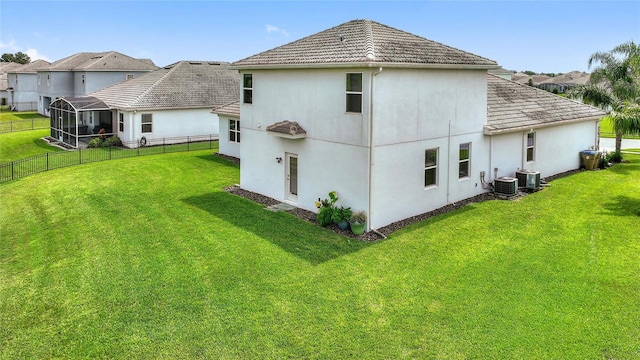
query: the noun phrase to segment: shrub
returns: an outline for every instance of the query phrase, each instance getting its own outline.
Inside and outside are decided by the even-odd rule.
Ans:
[[[103,142],[102,146],[106,147],[113,146],[118,146],[122,145],[122,143],[118,136],[113,136],[108,138]]]
[[[615,163],[619,163],[623,161],[622,153],[618,151],[615,151],[607,154],[608,158],[608,162]]]
[[[91,148],[97,148],[102,146],[103,140],[99,138],[95,138],[91,140],[90,140],[88,144],[88,147]]]
[[[356,211],[354,212],[353,212],[350,218],[349,222],[353,224],[361,224],[366,222],[366,213],[363,211]]]
[[[333,222],[337,223],[344,222],[348,222],[352,214],[352,211],[350,207],[346,208],[342,206],[333,209],[332,218]]]
[[[319,197],[315,204],[315,205],[319,210],[317,217],[317,221],[322,227],[330,225],[333,221],[333,212],[334,210],[333,205],[337,202],[338,198],[336,193],[337,192],[333,191],[329,193],[329,199],[321,200]]]

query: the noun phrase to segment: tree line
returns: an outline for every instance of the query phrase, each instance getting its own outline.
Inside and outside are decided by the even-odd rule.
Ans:
[[[0,62],[13,62],[21,64],[27,64],[31,61],[30,57],[26,54],[22,52],[18,52],[14,54],[8,53],[4,53],[0,58]]]

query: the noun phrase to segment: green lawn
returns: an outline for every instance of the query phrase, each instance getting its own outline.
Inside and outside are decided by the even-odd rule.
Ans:
[[[0,164],[5,163],[38,155],[49,152],[63,151],[60,148],[51,146],[41,138],[49,135],[50,131],[46,128],[41,130],[34,130],[0,134]]]
[[[345,238],[284,213],[272,213],[247,200],[225,193],[221,188],[239,182],[239,167],[216,158],[207,150],[99,162],[41,173],[0,185],[0,358],[169,358],[256,359],[309,358],[395,359],[402,358],[482,359],[631,359],[640,357],[640,281],[638,227],[640,223],[640,156],[626,155],[631,162],[602,171],[583,172],[554,181],[549,188],[516,201],[492,201],[476,204],[411,226],[391,235],[388,240],[370,244]]]
[[[610,138],[615,138],[615,133],[613,130],[613,125],[611,121],[607,119],[605,119],[600,121],[600,135],[601,137]],[[624,135],[623,138],[632,139],[640,139],[640,136]]]
[[[49,117],[44,117],[35,112],[12,112],[8,111],[6,112],[0,112],[0,134],[19,131],[48,128],[50,123]]]

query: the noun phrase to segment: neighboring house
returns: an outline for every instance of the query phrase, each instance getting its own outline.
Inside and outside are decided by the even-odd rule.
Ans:
[[[39,70],[37,74],[38,90],[38,112],[48,117],[49,105],[53,100],[63,97],[79,97],[114,84],[121,82],[158,69],[149,59],[136,59],[115,51],[108,52],[81,52],[51,63],[48,68]]]
[[[238,100],[239,86],[237,71],[230,70],[227,63],[204,61],[181,61],[160,69],[76,98],[62,98],[52,103],[51,122],[52,136],[75,148],[84,145],[102,129],[106,130],[104,136],[116,135],[128,146],[148,145],[184,141],[183,137],[192,136],[218,135],[218,118],[211,115],[211,109]]]
[[[8,76],[7,72],[17,67],[23,66],[21,64],[13,62],[0,62],[0,105],[4,106],[9,104],[9,96],[8,87],[9,89],[8,80]]]
[[[368,20],[355,20],[233,63],[232,68],[239,70],[241,79],[240,122],[241,187],[315,212],[314,200],[327,197],[329,191],[337,190],[341,205],[368,212],[368,229],[377,228],[486,192],[481,180],[492,181],[494,176],[514,175],[515,170],[523,167],[535,169],[545,177],[579,167],[579,151],[597,145],[597,120],[606,114],[600,110],[517,84],[486,73],[498,67],[497,62]]]
[[[29,63],[14,68],[7,71],[7,81],[8,103],[11,109],[17,111],[34,111],[38,109],[38,77],[37,72],[50,66],[49,62],[42,60],[36,60]]]
[[[219,128],[220,132],[219,139],[219,153],[235,157],[240,159],[240,145],[241,141],[240,132],[240,101],[235,101],[215,109],[211,112],[215,114],[219,117]]]

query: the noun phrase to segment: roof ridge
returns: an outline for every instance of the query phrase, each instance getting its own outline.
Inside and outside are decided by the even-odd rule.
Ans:
[[[366,58],[369,60],[374,60],[375,58],[375,48],[373,39],[372,22],[371,20],[365,19],[364,22],[365,30],[366,54]]]
[[[80,64],[79,68],[87,68],[92,66],[111,54],[115,53],[115,51],[110,51],[108,52],[102,53],[98,53],[94,55],[95,59],[91,58],[86,62],[84,64]],[[100,58],[96,56],[101,55]]]
[[[168,69],[164,68],[160,68],[168,70],[166,73],[157,80],[137,97],[127,105],[131,106],[130,107],[147,95],[150,92],[154,89],[165,79],[173,72],[185,62],[183,61],[179,61],[172,67]],[[160,70],[155,70],[158,71]]]

